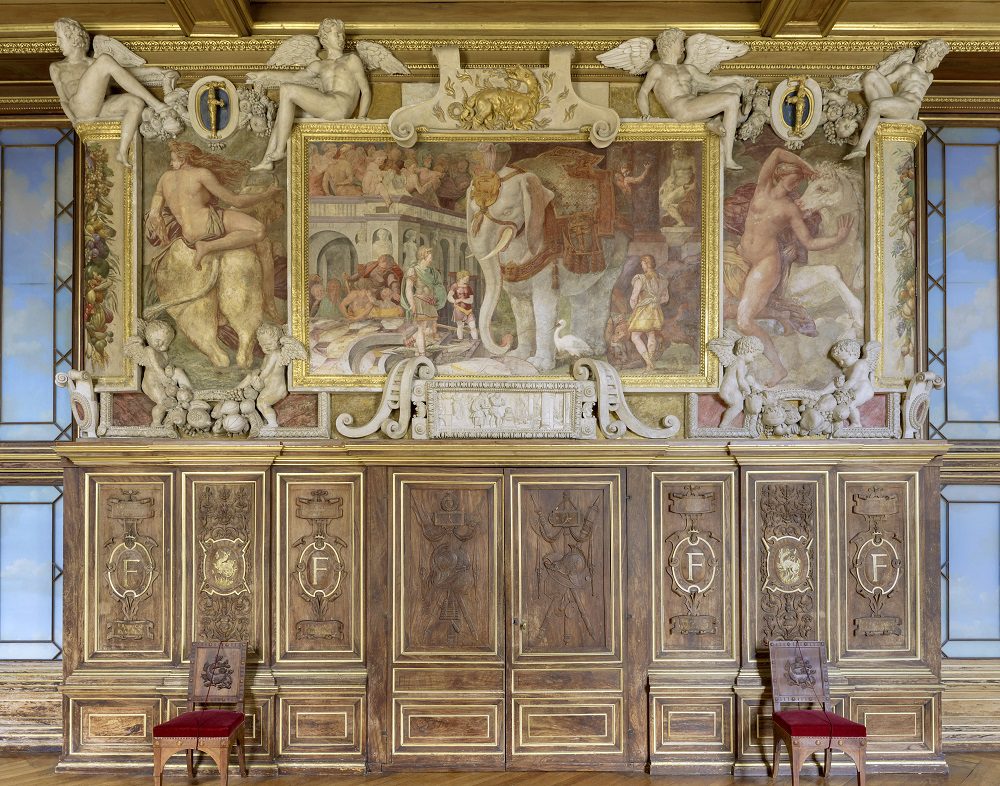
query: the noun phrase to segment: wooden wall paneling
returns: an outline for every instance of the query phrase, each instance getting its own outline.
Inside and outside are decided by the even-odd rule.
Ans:
[[[172,557],[174,536],[173,493],[173,474],[168,472],[118,474],[91,472],[86,475],[86,517],[84,527],[85,550],[87,554],[83,626],[85,646],[84,660],[133,665],[136,661],[169,663],[172,659],[175,582],[174,563]]]
[[[274,717],[278,768],[283,772],[340,769],[365,771],[365,706],[366,568],[364,472],[358,469],[310,471],[305,467],[274,471],[275,526],[274,597],[275,661],[274,673],[278,694]]]
[[[939,497],[936,465],[920,467],[904,464],[882,468],[870,466],[840,466],[836,472],[837,577],[833,584],[840,645],[835,659],[852,688],[848,709],[853,719],[869,726],[868,760],[873,772],[896,768],[901,757],[924,771],[944,770],[941,735],[942,686],[939,668]]]
[[[68,467],[64,477],[64,613],[63,754],[58,770],[84,770],[126,765],[151,755],[152,727],[162,719],[163,706],[159,685],[169,673],[176,643],[174,618],[176,577],[173,473],[169,468],[150,466],[141,471],[131,467],[109,466],[100,470]],[[142,670],[143,680],[135,679],[136,667]]]
[[[710,467],[651,472],[644,495],[649,501],[649,528],[645,535],[650,544],[647,571],[650,578],[647,589],[653,611],[652,630],[652,661],[649,675],[650,771],[678,773],[731,772],[735,754],[734,684],[738,669],[738,563],[736,471]],[[629,520],[634,518],[631,486]],[[636,548],[630,540],[630,554]]]
[[[945,661],[942,667],[942,680],[945,686],[942,698],[942,746],[945,751],[964,750],[997,750],[1000,746],[1000,665],[994,660],[981,661]]]
[[[192,641],[244,640],[248,642],[247,664],[265,662],[271,659],[267,600],[270,596],[268,573],[270,554],[266,473],[250,471],[182,472],[183,547],[184,567],[182,590],[184,609],[180,650],[182,661],[186,664]]]
[[[392,590],[389,557],[392,523],[390,508],[390,488],[387,467],[378,466],[365,468],[365,479],[368,492],[365,500],[366,522],[365,532],[367,569],[367,607],[365,633],[368,653],[367,692],[366,756],[368,769],[378,771],[389,761],[389,736],[391,729],[390,710],[389,664],[391,660],[389,635],[392,611]]]
[[[364,659],[364,560],[362,472],[319,472],[307,474],[276,472],[277,500],[277,548],[275,592],[276,607],[275,626],[277,663],[362,663]]]
[[[771,755],[770,716],[771,708],[768,641],[789,639],[826,640],[830,652],[836,652],[835,630],[830,623],[828,583],[834,547],[829,519],[829,470],[821,465],[813,469],[761,465],[741,469],[742,544],[741,575],[743,586],[740,612],[742,623],[742,665],[735,690],[738,697],[738,741],[734,771],[741,775],[767,775]],[[846,709],[847,684],[833,664],[829,672],[832,695],[836,704]]]
[[[121,684],[112,699],[105,689],[93,690],[89,696],[84,691],[68,697],[69,707],[67,736],[69,753],[94,769],[133,760],[138,756],[152,758],[152,728],[161,721],[162,706],[159,697],[148,696],[148,692]]]
[[[59,751],[62,739],[62,701],[59,691],[62,674],[61,662],[9,661],[0,664],[0,750]]]
[[[653,582],[649,546],[647,546],[648,526],[651,514],[651,500],[646,491],[651,485],[649,468],[642,466],[626,467],[623,525],[624,530],[625,574],[624,686],[625,690],[625,761],[630,768],[645,769],[649,760],[650,752],[648,678],[653,646],[653,611],[649,600],[649,589]]]
[[[840,660],[867,658],[915,661],[921,657],[923,625],[919,592],[921,523],[918,513],[918,472],[838,471],[837,476],[837,579],[836,613],[840,635]]]
[[[393,588],[390,686],[391,738],[391,766],[502,769],[504,764],[504,684],[505,632],[502,575],[502,474],[456,469],[443,472],[392,471],[392,510],[391,583]]]
[[[828,651],[836,651],[828,618],[827,595],[828,568],[832,547],[828,516],[828,474],[822,471],[752,469],[744,472],[743,492],[744,520],[742,572],[745,584],[742,610],[743,626],[743,665],[766,661],[769,640],[820,638],[828,642]]]
[[[507,766],[514,769],[621,769],[625,763],[625,713],[623,639],[624,562],[622,514],[623,503],[622,474],[614,470],[550,469],[508,471],[508,608],[512,619],[509,666],[509,711],[510,737]]]

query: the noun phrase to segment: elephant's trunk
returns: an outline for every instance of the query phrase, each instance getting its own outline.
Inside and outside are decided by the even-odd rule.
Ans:
[[[495,342],[491,333],[491,324],[493,315],[498,302],[501,290],[501,279],[499,263],[496,253],[492,253],[479,260],[485,283],[485,292],[482,305],[479,314],[479,333],[482,344],[491,355],[503,355],[510,349],[510,345],[500,345]]]

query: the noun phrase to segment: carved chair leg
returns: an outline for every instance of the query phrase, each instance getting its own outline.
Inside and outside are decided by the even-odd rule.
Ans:
[[[239,768],[241,777],[247,777],[248,773],[245,756],[245,736],[243,727],[241,727],[236,737],[236,742],[238,750],[238,754]]]
[[[195,773],[194,762],[194,749],[189,749],[185,750],[186,757],[188,776],[193,778]]]
[[[806,756],[806,753],[802,746],[793,741],[791,748],[790,759],[792,774],[792,786],[799,786],[799,773],[804,760]]]
[[[865,786],[865,748],[861,745],[857,751],[857,757],[855,761],[857,769],[857,786]]]
[[[221,786],[227,786],[228,781],[229,742],[227,738],[225,745],[226,746],[219,751],[218,764],[220,772],[220,782]]]
[[[774,779],[778,775],[781,737],[775,730],[773,741],[773,749],[771,769],[771,778]]]
[[[153,786],[162,786],[162,772],[165,764],[164,751],[157,746],[154,746],[153,781]]]
[[[824,752],[824,760],[823,769],[821,775],[824,778],[828,778],[830,774],[832,752],[832,748],[826,748]]]

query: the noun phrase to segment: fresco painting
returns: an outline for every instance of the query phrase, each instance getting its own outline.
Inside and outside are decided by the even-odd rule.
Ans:
[[[886,140],[881,145],[883,171],[881,201],[881,239],[884,270],[881,277],[882,297],[876,299],[876,308],[883,310],[877,317],[883,328],[881,336],[883,351],[880,374],[882,384],[903,388],[914,372],[916,336],[916,223],[914,148],[910,141]]]
[[[83,327],[85,368],[96,376],[102,377],[105,386],[110,388],[133,384],[134,377],[122,350],[131,319],[132,277],[130,222],[126,220],[126,203],[131,200],[130,174],[114,157],[118,142],[92,140],[83,145],[83,176],[84,218],[82,264],[84,286]]]
[[[754,375],[766,385],[817,387],[825,384],[837,368],[826,354],[830,346],[842,338],[866,339],[865,195],[863,166],[858,160],[842,162],[842,147],[829,144],[814,134],[799,151],[788,150],[769,128],[755,142],[738,147],[737,160],[744,169],[726,174],[723,207],[723,313],[725,326],[760,339],[765,350],[755,363]]]
[[[363,143],[310,139],[303,150],[308,204],[300,307],[305,318],[296,327],[296,335],[310,350],[307,379],[326,388],[375,383],[400,360],[420,353],[432,357],[440,375],[516,377],[565,374],[580,355],[608,359],[632,385],[658,387],[703,374],[703,141],[618,142],[605,151],[577,142],[423,141],[408,151],[391,142]]]
[[[284,327],[287,321],[287,231],[283,164],[271,172],[250,172],[250,167],[262,154],[264,140],[249,133],[237,133],[213,151],[207,142],[189,132],[163,145],[144,145],[142,200],[143,225],[141,319],[164,321],[172,326],[176,335],[165,350],[168,362],[186,371],[195,389],[223,390],[238,385],[251,367],[259,366],[264,354],[256,341],[257,328],[266,323]]]

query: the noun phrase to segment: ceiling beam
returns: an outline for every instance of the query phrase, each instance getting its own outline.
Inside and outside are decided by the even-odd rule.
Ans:
[[[821,15],[818,22],[819,32],[824,37],[830,34],[834,26],[841,16],[849,3],[849,0],[829,0],[829,4],[825,10]]]
[[[194,29],[195,23],[194,18],[188,5],[186,0],[166,0],[166,5],[174,16],[184,35],[190,35]]]
[[[223,19],[237,36],[248,36],[252,34],[253,28],[253,20],[249,0],[215,0],[217,8]]]
[[[252,18],[248,0],[164,0],[176,19],[184,34],[190,36],[246,36],[252,33]]]
[[[779,34],[784,27],[791,19],[798,5],[798,0],[762,0],[760,18],[759,22],[761,35],[765,37],[773,37]]]

